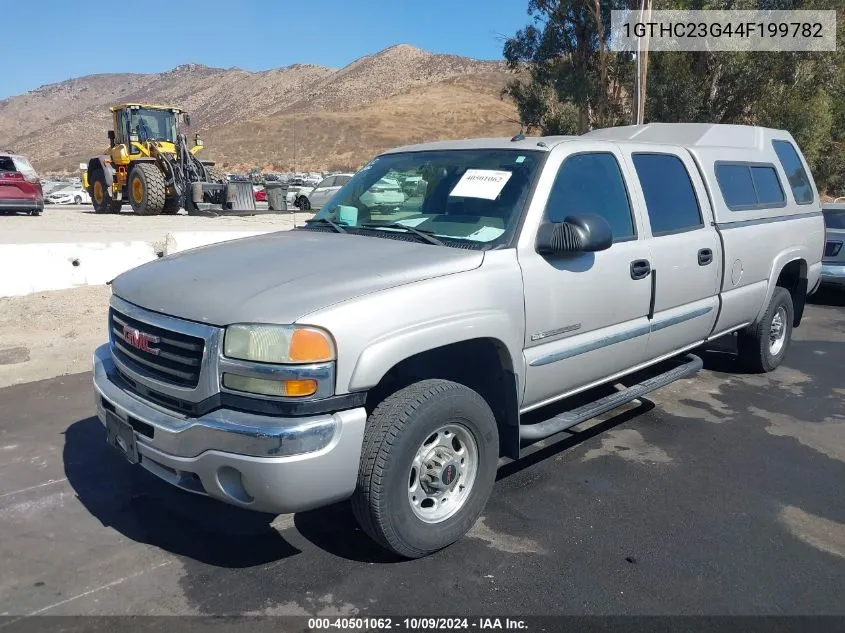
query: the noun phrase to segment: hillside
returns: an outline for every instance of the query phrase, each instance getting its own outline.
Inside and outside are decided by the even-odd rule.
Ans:
[[[402,44],[361,58],[341,69],[301,64],[260,72],[186,64],[161,74],[99,74],[68,80],[0,101],[0,146],[26,155],[41,172],[73,171],[80,162],[104,149],[111,121],[107,106],[124,101],[177,104],[191,112],[195,130],[203,133],[208,149],[203,153],[231,170],[255,166],[283,170],[294,168],[294,144],[296,169],[355,168],[375,152],[401,143],[468,136],[513,133],[515,124],[502,122],[516,117],[513,105],[498,96],[508,76],[502,63],[479,61],[451,55],[437,55]]]

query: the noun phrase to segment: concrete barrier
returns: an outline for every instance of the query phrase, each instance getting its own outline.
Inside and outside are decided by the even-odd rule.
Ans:
[[[190,249],[221,242],[264,234],[273,232],[266,230],[264,231],[212,231],[199,232],[193,231],[167,233],[164,249],[164,254],[169,255]]]
[[[41,291],[65,289],[85,285],[105,284],[120,274],[135,267],[158,258],[159,254],[154,243],[143,241],[122,242],[0,244],[0,297],[19,296]],[[163,254],[167,255],[210,244],[268,233],[272,231],[197,231],[168,233],[165,238]]]
[[[84,285],[105,284],[120,273],[159,257],[150,243],[141,241],[93,243],[0,244],[0,297],[23,295],[41,291],[63,289]]]

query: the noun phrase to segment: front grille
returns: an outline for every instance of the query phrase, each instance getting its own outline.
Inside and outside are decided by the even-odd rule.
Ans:
[[[200,377],[205,341],[201,338],[191,336],[154,326],[132,318],[111,308],[109,315],[109,324],[112,343],[112,350],[116,358],[130,367],[137,373],[164,382],[185,387],[197,387]],[[126,328],[138,331],[159,339],[148,347],[153,351],[147,351],[131,344],[123,333]]]
[[[840,241],[827,241],[825,248],[825,257],[832,257],[838,255],[844,243]]]

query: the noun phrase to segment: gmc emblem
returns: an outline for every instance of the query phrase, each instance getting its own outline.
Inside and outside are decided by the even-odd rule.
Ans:
[[[132,328],[128,326],[123,326],[123,337],[126,343],[139,350],[154,355],[158,355],[161,350],[149,346],[160,342],[160,338],[140,331],[140,330]]]

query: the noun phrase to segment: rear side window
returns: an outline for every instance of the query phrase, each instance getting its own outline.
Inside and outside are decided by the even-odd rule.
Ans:
[[[777,174],[773,166],[751,166],[751,173],[757,195],[757,199],[760,204],[779,204],[785,202],[784,192],[781,187]]]
[[[619,164],[613,154],[604,152],[578,154],[568,157],[560,167],[548,199],[546,209],[547,218],[553,222],[563,222],[567,216],[585,213],[599,214],[609,223],[615,241],[630,239],[636,236],[630,203]]]
[[[351,176],[337,176],[335,182],[335,186],[342,186],[348,183],[351,178]]]
[[[686,168],[679,157],[669,154],[633,153],[633,161],[645,198],[647,210],[653,235],[659,236],[702,227],[703,223],[699,203]]]
[[[7,156],[0,156],[0,171],[9,172],[13,172],[18,171],[11,157]]]
[[[779,160],[786,174],[797,204],[808,204],[813,202],[814,197],[810,181],[796,150],[790,142],[781,140],[773,140],[772,143]]]
[[[785,197],[776,171],[773,165],[767,164],[732,163],[717,162],[715,167],[716,178],[725,202],[729,209],[736,211],[780,207],[785,205]]]

